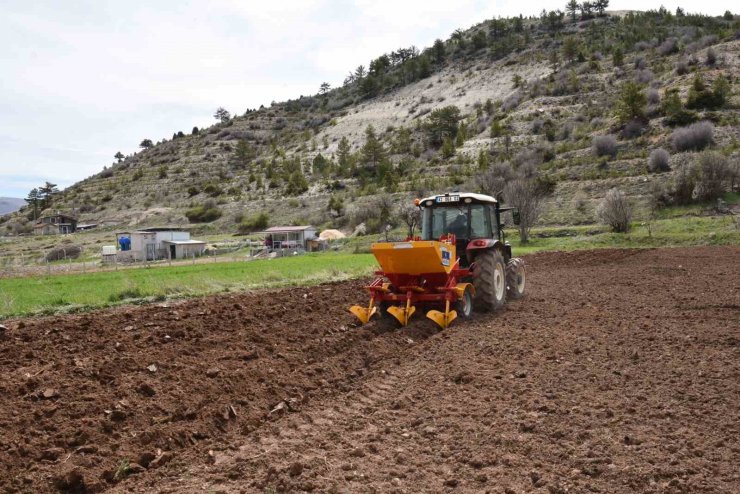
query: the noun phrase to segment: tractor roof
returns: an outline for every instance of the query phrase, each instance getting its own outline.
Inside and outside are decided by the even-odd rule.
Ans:
[[[496,204],[497,200],[493,197],[488,195],[465,192],[453,192],[431,196],[421,199],[420,204],[425,205],[426,201],[432,201],[436,204],[452,203],[462,201],[466,199],[471,199],[475,202]],[[438,201],[438,198],[453,198],[446,201],[443,199]],[[457,196],[458,201],[453,200]]]

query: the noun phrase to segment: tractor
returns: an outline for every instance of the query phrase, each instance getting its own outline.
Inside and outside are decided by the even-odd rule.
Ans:
[[[465,319],[470,317],[474,309],[480,311],[496,311],[503,307],[507,299],[519,299],[525,295],[525,268],[523,259],[512,257],[511,246],[505,239],[501,213],[511,210],[515,225],[518,216],[513,208],[502,208],[494,197],[482,194],[453,192],[415,200],[415,204],[421,209],[421,236],[412,236],[401,242],[380,242],[372,244],[371,249],[381,269],[375,272],[377,277],[367,288],[370,294],[369,306],[354,306],[349,309],[364,325],[376,314],[385,317],[391,316],[402,326],[407,325],[417,306],[430,309],[426,315],[443,329],[458,317]]]

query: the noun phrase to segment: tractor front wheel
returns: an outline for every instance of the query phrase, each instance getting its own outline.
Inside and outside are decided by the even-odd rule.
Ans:
[[[473,274],[473,282],[476,294],[475,301],[476,308],[483,311],[494,311],[500,309],[504,306],[506,299],[506,272],[504,260],[500,252],[492,249],[481,253],[475,258],[475,266]]]

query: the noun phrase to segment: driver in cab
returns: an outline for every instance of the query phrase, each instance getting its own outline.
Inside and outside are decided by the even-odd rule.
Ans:
[[[464,238],[467,233],[467,217],[465,213],[461,210],[459,210],[458,216],[448,225],[447,230],[447,234],[454,234],[458,238]]]

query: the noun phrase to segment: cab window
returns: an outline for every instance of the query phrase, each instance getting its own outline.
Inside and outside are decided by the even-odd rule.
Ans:
[[[488,206],[481,204],[472,204],[470,207],[470,225],[471,229],[470,238],[491,238],[492,236],[490,211]]]
[[[422,225],[422,238],[426,240],[433,240],[438,238],[445,234],[452,233],[459,237],[467,237],[467,207],[462,206],[460,207],[437,207],[425,208],[423,212]]]

